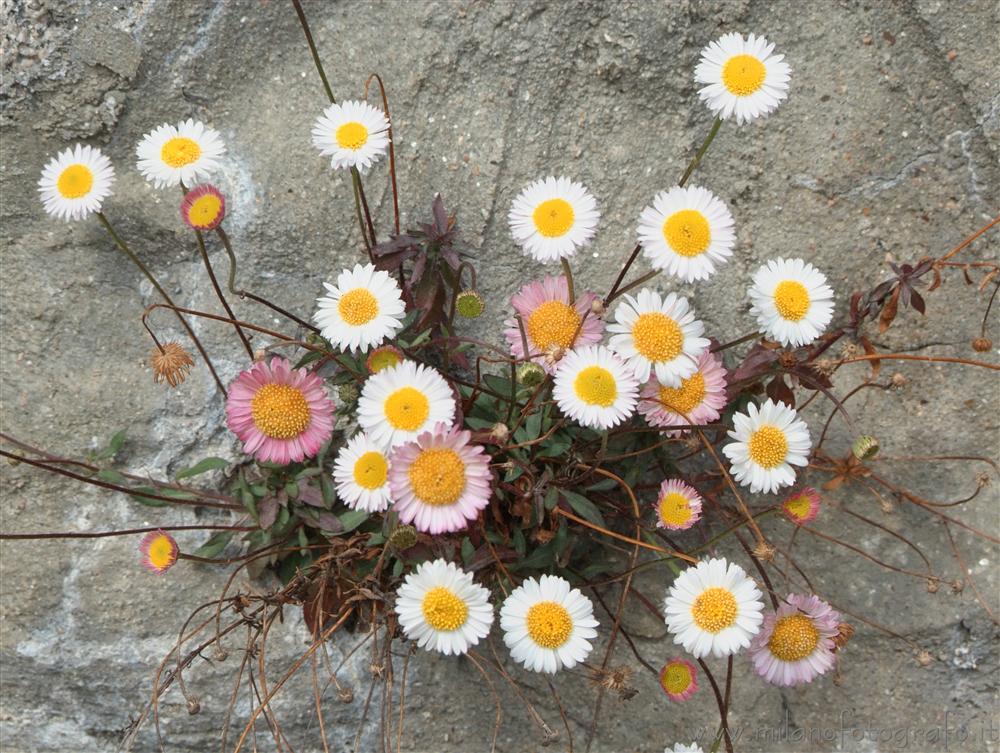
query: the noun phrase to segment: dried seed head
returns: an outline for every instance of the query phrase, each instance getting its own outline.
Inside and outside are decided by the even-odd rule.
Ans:
[[[485,308],[485,304],[482,297],[474,290],[464,290],[457,295],[456,302],[456,310],[458,314],[466,318],[477,318],[482,314]]]
[[[196,715],[200,712],[201,708],[199,700],[195,697],[187,698],[187,710],[190,715]]]
[[[978,487],[982,488],[987,486],[991,484],[991,479],[990,475],[986,472],[982,472],[977,475],[976,480]]]
[[[633,673],[631,668],[626,666],[622,666],[607,670],[597,670],[592,677],[592,681],[595,684],[615,692],[622,693],[628,692],[630,689],[628,685]]]
[[[980,353],[987,352],[992,349],[992,342],[989,338],[982,337],[972,340],[972,349]]]
[[[519,366],[516,373],[518,383],[525,387],[536,387],[541,384],[545,377],[545,371],[537,363],[531,362],[527,362]]]
[[[894,389],[900,389],[907,385],[909,380],[902,373],[898,373],[893,374],[890,380],[890,386]]]
[[[602,319],[606,311],[606,308],[603,300],[599,298],[595,298],[591,303],[591,311],[595,316]]]
[[[862,435],[856,439],[852,446],[852,452],[858,460],[870,460],[878,455],[880,448],[878,439],[872,436],[866,435]]]
[[[405,525],[401,525],[396,528],[389,537],[388,542],[389,546],[398,551],[402,551],[408,549],[417,543],[417,534],[416,530],[413,526]]]
[[[505,443],[509,436],[510,432],[509,428],[503,423],[499,422],[494,424],[490,431],[489,436],[491,440],[498,444],[502,444]]]
[[[792,368],[798,364],[798,359],[793,352],[785,351],[779,357],[779,363],[786,368]]]
[[[341,686],[338,691],[338,700],[345,704],[353,703],[354,697],[353,690],[347,686]]]
[[[917,661],[922,667],[926,667],[934,662],[934,657],[928,650],[922,649],[917,656]]]
[[[939,583],[936,579],[928,578],[926,586],[928,593],[936,593],[939,589]]]
[[[162,348],[154,347],[150,359],[151,366],[154,373],[154,382],[159,383],[166,381],[170,387],[176,387],[184,382],[194,364],[193,360],[186,350],[177,342],[167,342]]]
[[[263,349],[255,349],[253,356],[254,362],[261,362],[265,360],[267,355],[266,351]]]
[[[859,354],[861,350],[857,344],[853,343],[847,343],[842,347],[841,351],[844,358],[850,358],[855,356]]]
[[[960,579],[956,579],[951,585],[952,592],[956,594],[960,594],[964,589],[965,585],[964,580]]]
[[[762,540],[756,546],[753,551],[754,556],[763,561],[773,561],[777,550],[767,542]]]
[[[836,650],[842,649],[849,641],[855,632],[855,628],[850,623],[842,622],[837,625],[838,631],[837,635],[833,639],[834,645]]]
[[[558,345],[552,347],[546,352],[545,357],[546,361],[550,364],[556,364],[566,354],[566,349]]]
[[[822,375],[829,376],[833,374],[837,366],[837,362],[832,359],[824,358],[813,362],[812,366],[813,370]]]

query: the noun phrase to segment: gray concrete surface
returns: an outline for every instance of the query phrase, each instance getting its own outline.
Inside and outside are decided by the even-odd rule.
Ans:
[[[542,2],[310,2],[307,7],[335,92],[357,98],[368,72],[379,71],[388,85],[397,133],[402,208],[407,221],[421,220],[436,190],[458,215],[464,241],[477,258],[490,311],[471,331],[498,340],[505,299],[535,273],[508,238],[505,217],[511,198],[536,175],[566,173],[586,182],[604,215],[592,254],[579,259],[580,283],[606,290],[632,240],[636,215],[655,192],[673,184],[711,122],[691,80],[700,47],[727,30],[757,31],[775,42],[793,67],[791,97],[773,117],[746,128],[726,124],[695,180],[725,197],[737,218],[739,250],[719,274],[697,288],[661,280],[660,288],[685,291],[719,339],[742,335],[751,326],[743,296],[749,273],[771,255],[803,255],[821,267],[840,293],[879,281],[887,260],[942,253],[998,212],[1000,103],[996,72],[999,13],[996,2]],[[242,283],[299,312],[309,312],[322,283],[360,253],[348,184],[310,147],[309,127],[325,101],[290,4],[284,2],[17,0],[5,3],[0,158],[2,182],[2,429],[67,455],[95,447],[120,428],[130,429],[122,460],[133,472],[169,473],[206,454],[235,456],[204,368],[176,392],[154,386],[145,363],[149,347],[136,314],[154,297],[93,221],[66,225],[45,217],[34,191],[47,157],[79,138],[103,147],[115,163],[119,179],[106,211],[181,302],[215,308],[190,236],[178,222],[174,194],[152,190],[133,167],[137,138],[161,122],[196,116],[220,130],[229,150],[219,182],[232,201],[228,226],[241,261]],[[839,685],[828,679],[794,692],[768,688],[752,677],[746,657],[737,659],[731,720],[743,751],[981,751],[998,749],[997,631],[969,588],[929,593],[921,581],[889,572],[829,544],[799,538],[796,550],[818,589],[836,603],[909,638],[909,644],[862,623],[842,659]],[[6,542],[1,548],[0,737],[4,751],[114,751],[121,730],[147,698],[153,673],[191,608],[218,593],[224,574],[188,567],[157,579],[138,569],[133,539],[92,542]],[[997,381],[965,366],[885,365],[910,379],[902,391],[866,391],[850,404],[861,429],[879,435],[888,455],[997,455]],[[897,540],[840,512],[846,505],[913,539],[948,578],[972,578],[997,614],[997,547],[952,525],[969,574],[959,572],[942,525],[925,511],[903,502],[888,512],[854,487],[833,496],[820,527],[901,567],[918,568],[920,559]],[[491,697],[468,662],[420,654],[411,662],[404,751],[487,751],[494,715]],[[161,515],[114,496],[3,464],[3,531],[98,529],[155,524]],[[715,707],[706,687],[684,706],[667,705],[650,675],[639,672],[632,700],[605,699],[595,752],[656,751],[714,729]],[[944,288],[927,296],[927,317],[907,311],[878,343],[913,352],[969,356],[987,298],[951,274]],[[213,751],[232,666],[203,665],[188,676],[204,711],[189,718],[176,691],[161,704],[167,751]],[[967,497],[982,464],[884,462],[883,472],[936,501]],[[369,679],[365,659],[348,666],[353,704],[325,703],[332,750],[350,750]],[[307,683],[281,696],[281,719],[295,751],[319,751]],[[498,750],[539,751],[542,737],[508,689]],[[595,693],[578,674],[557,681],[579,751]],[[238,372],[241,354],[230,330],[204,323],[197,325],[227,379]],[[654,620],[636,611],[626,621],[654,664],[674,654]],[[269,666],[280,672],[306,644],[301,622],[292,618],[277,631]],[[996,536],[996,486],[950,514]],[[552,728],[563,728],[545,683],[516,672]],[[384,167],[367,180],[383,233],[391,216]],[[668,579],[647,571],[641,584],[659,600]],[[844,452],[851,436],[837,421],[829,447]],[[240,316],[277,324],[265,311],[240,303]],[[864,373],[860,365],[844,371],[838,385],[849,388]],[[972,254],[997,259],[996,233]],[[376,750],[375,728],[368,724],[361,749]],[[135,749],[157,749],[149,727]],[[775,521],[767,529],[784,542],[789,530]],[[330,648],[335,657],[351,644],[347,636]],[[554,749],[569,750],[565,731]],[[615,661],[632,661],[622,646]]]

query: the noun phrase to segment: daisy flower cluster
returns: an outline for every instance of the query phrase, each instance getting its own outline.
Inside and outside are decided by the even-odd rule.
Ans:
[[[746,364],[800,364],[833,320],[833,293],[823,272],[801,258],[768,258],[745,282],[745,318],[757,329],[733,343],[698,314],[698,289],[741,253],[738,215],[723,196],[687,180],[726,119],[741,124],[765,117],[787,97],[791,68],[763,37],[727,34],[704,49],[693,77],[715,121],[698,155],[677,184],[662,183],[634,217],[635,248],[608,294],[578,289],[572,269],[579,252],[600,237],[602,202],[576,178],[546,174],[527,183],[508,205],[509,247],[519,247],[536,277],[520,283],[497,318],[504,326],[492,343],[468,336],[460,326],[487,310],[467,251],[458,244],[455,218],[435,199],[431,220],[403,233],[395,201],[396,232],[378,244],[362,181],[394,148],[388,112],[363,101],[331,102],[312,122],[311,139],[324,165],[350,176],[366,258],[316,280],[317,300],[306,320],[234,286],[237,258],[222,224],[238,209],[209,178],[226,178],[226,147],[220,132],[192,119],[153,127],[135,148],[136,168],[155,190],[178,188],[180,222],[193,231],[225,315],[205,314],[234,328],[249,358],[224,384],[184,316],[203,313],[177,306],[112,227],[102,208],[116,177],[110,159],[91,146],[68,147],[44,167],[38,189],[45,212],[68,221],[97,214],[121,249],[135,261],[185,327],[224,396],[224,422],[243,456],[230,475],[237,505],[257,528],[244,537],[253,552],[269,546],[295,553],[273,559],[302,604],[331,587],[314,579],[335,572],[338,605],[369,600],[373,623],[427,651],[477,660],[477,647],[497,634],[513,662],[534,673],[576,670],[611,688],[622,684],[586,662],[602,635],[592,600],[595,584],[618,568],[607,539],[664,554],[662,617],[674,646],[656,676],[667,701],[684,702],[697,694],[706,660],[746,652],[758,676],[779,687],[806,683],[834,668],[842,627],[837,610],[814,594],[778,594],[735,562],[715,554],[717,543],[745,525],[757,537],[754,564],[774,556],[756,521],[768,512],[795,534],[809,532],[823,505],[816,489],[795,484],[814,456],[812,433],[794,405]],[[217,239],[232,261],[228,289],[299,328],[293,336],[237,318],[212,270],[204,239]],[[180,389],[197,362],[177,341],[160,342],[144,315],[153,342],[154,379]],[[188,556],[169,533],[144,528],[142,563],[159,574]],[[756,340],[742,364],[726,363],[729,347]],[[312,599],[308,619],[317,630],[327,617]],[[187,470],[192,475],[227,466],[216,458]],[[634,263],[649,266],[634,283],[623,283]],[[621,630],[621,611],[611,619],[613,637]],[[685,464],[694,456],[716,464]]]

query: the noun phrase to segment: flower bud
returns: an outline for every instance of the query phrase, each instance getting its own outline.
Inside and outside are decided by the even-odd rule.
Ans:
[[[880,450],[879,441],[874,437],[866,435],[862,435],[856,439],[852,446],[852,451],[855,457],[859,460],[869,460],[877,456]]]
[[[477,318],[482,314],[485,308],[485,304],[481,296],[475,290],[464,290],[457,295],[456,302],[456,310],[458,314],[466,318]]]
[[[389,546],[398,551],[403,551],[413,546],[417,543],[417,534],[416,529],[412,526],[406,525],[402,525],[394,529],[387,542]]]
[[[517,370],[516,375],[518,383],[525,387],[536,387],[541,384],[545,377],[545,371],[537,363],[531,362],[527,362],[520,365]]]

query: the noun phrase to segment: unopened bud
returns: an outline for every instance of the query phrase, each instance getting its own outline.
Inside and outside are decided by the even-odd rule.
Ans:
[[[196,698],[187,698],[187,710],[189,715],[196,715],[200,712],[201,708],[199,700]]]
[[[398,551],[402,551],[414,546],[417,542],[417,534],[416,530],[413,526],[405,525],[401,525],[396,528],[389,537],[388,541],[388,545]]]
[[[879,441],[874,437],[868,435],[864,435],[857,438],[852,446],[852,452],[858,460],[870,460],[878,455],[880,448]]]
[[[482,314],[485,308],[485,304],[479,293],[473,290],[466,290],[459,293],[456,299],[456,310],[458,314],[466,318],[477,318]]]
[[[989,338],[981,337],[973,340],[972,345],[973,350],[980,353],[987,352],[992,349],[992,342]]]
[[[536,387],[541,384],[545,377],[545,370],[535,362],[527,362],[520,365],[516,373],[517,380],[519,384],[525,387]]]
[[[346,383],[338,387],[338,397],[342,404],[352,404],[359,398],[359,391],[356,385],[352,383]]]

